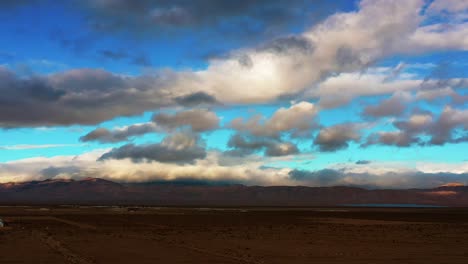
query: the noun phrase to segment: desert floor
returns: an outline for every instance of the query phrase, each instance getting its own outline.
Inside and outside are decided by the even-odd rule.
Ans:
[[[429,209],[361,208],[166,208],[88,207],[59,206],[55,207],[0,207],[0,216],[9,226],[0,229],[0,263],[290,263],[468,263],[468,209],[433,208]]]

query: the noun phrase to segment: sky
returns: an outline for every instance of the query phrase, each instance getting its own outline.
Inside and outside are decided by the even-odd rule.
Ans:
[[[356,186],[368,188],[430,188],[452,182],[468,183],[468,2],[463,0],[407,0],[404,5],[396,0],[327,1],[293,0],[183,1],[151,0],[2,0],[0,4],[0,177],[0,183],[61,178],[78,179],[96,177],[121,182],[147,182],[195,180],[209,184],[336,186]]]

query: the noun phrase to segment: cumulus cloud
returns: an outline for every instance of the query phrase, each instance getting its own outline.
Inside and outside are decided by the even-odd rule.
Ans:
[[[394,1],[384,0],[374,1],[364,0],[359,3],[357,12],[334,14],[300,34],[283,37],[252,48],[246,48],[233,51],[226,57],[211,59],[203,70],[160,70],[141,76],[121,76],[101,70],[80,69],[44,76],[22,78],[4,68],[0,68],[0,99],[1,103],[0,125],[5,126],[41,126],[79,124],[94,124],[120,116],[129,116],[171,105],[191,94],[204,93],[227,105],[271,102],[280,98],[306,95],[320,99],[321,106],[332,107],[348,102],[352,97],[370,93],[377,94],[393,93],[397,88],[394,83],[383,82],[384,89],[354,86],[341,80],[345,85],[329,89],[336,80],[332,77],[341,74],[361,72],[377,61],[388,56],[401,53],[411,54],[447,49],[466,50],[468,46],[466,39],[468,27],[460,22],[445,28],[443,24],[423,24],[425,17],[420,13],[424,3],[420,0],[407,1],[404,6]],[[92,10],[115,19],[130,19],[151,18],[150,14],[158,14],[156,21],[170,21],[162,12],[173,19],[185,13],[180,11],[189,8],[203,10],[203,3],[174,9],[177,4],[161,4],[157,9],[152,2],[116,1],[91,1]],[[209,4],[215,9],[240,14],[254,6],[259,7],[258,3],[235,4],[232,8],[224,9],[226,4]],[[414,87],[414,79],[398,82],[399,88]],[[276,6],[279,13],[286,6],[290,6],[290,2]]]
[[[398,116],[402,115],[405,111],[407,105],[411,99],[411,95],[407,93],[398,92],[393,95],[389,98],[378,103],[378,104],[365,107],[363,114],[364,116],[376,118],[392,116]]]
[[[236,130],[249,133],[254,136],[275,137],[279,137],[281,133],[289,132],[294,136],[307,136],[316,125],[315,119],[319,109],[314,104],[307,102],[300,102],[295,104],[294,104],[288,108],[283,107],[274,112],[272,116],[266,119],[261,116],[255,116],[246,120],[239,118],[232,120],[229,126]]]
[[[259,151],[264,151],[265,156],[285,156],[299,153],[299,150],[296,145],[290,142],[284,142],[280,140],[266,137],[258,137],[250,135],[238,134],[239,133],[232,135],[228,142],[228,147],[232,148],[232,150],[225,152],[229,155],[241,156],[253,154]]]
[[[164,90],[159,88],[165,81],[157,76],[153,75],[134,77],[129,77],[113,74],[103,70],[79,69],[43,76],[21,77],[4,67],[0,67],[0,125],[4,127],[68,125],[75,124],[96,124],[116,117],[140,114],[144,111],[171,104],[171,97]]]
[[[166,137],[161,143],[140,145],[128,144],[118,148],[115,148],[101,156],[98,160],[102,161],[109,159],[130,159],[135,162],[148,161],[170,162],[182,164],[188,163],[192,163],[197,159],[202,159],[207,155],[204,147],[199,145],[200,139],[196,135],[185,133],[176,133]]]
[[[422,141],[418,135],[418,134],[423,133],[430,128],[433,118],[432,113],[416,113],[407,120],[398,120],[393,122],[394,126],[400,130],[396,131],[391,131],[379,132],[370,134],[363,146],[367,146],[376,144],[387,145],[402,147],[406,147],[410,146],[414,144],[422,144]]]
[[[268,156],[283,156],[295,154],[299,153],[299,148],[298,150],[297,146],[292,143],[288,142],[278,142],[276,143],[271,145],[267,147],[265,154]]]
[[[188,128],[194,132],[201,132],[218,129],[219,125],[219,119],[215,113],[207,110],[199,109],[194,109],[177,112],[174,114],[159,113],[154,115],[152,119],[154,122],[135,124],[110,130],[105,128],[97,128],[80,138],[80,141],[86,142],[91,141],[97,141],[101,143],[112,143],[124,141],[127,141],[133,137],[158,132],[166,132],[174,130],[184,130],[184,128]]]
[[[158,126],[164,127],[168,129],[174,129],[185,126],[190,127],[191,131],[200,132],[207,131],[217,129],[219,126],[219,117],[213,112],[207,110],[201,109],[192,109],[178,112],[174,114],[159,113],[154,115],[152,119]]]
[[[364,127],[360,124],[346,123],[324,128],[321,129],[314,140],[314,145],[318,146],[320,151],[334,151],[342,149],[347,148],[350,141],[358,142],[361,137],[359,130]]]
[[[412,134],[406,133],[402,131],[393,131],[389,132],[381,132],[370,134],[367,140],[363,146],[376,145],[380,144],[381,145],[385,145],[403,147],[408,147],[414,144],[421,144],[420,139]]]
[[[158,128],[155,124],[151,123],[144,123],[142,124],[136,124],[115,129],[111,130],[104,128],[97,128],[85,135],[80,138],[80,141],[84,142],[93,141],[97,141],[101,143],[113,143],[117,142],[126,141],[130,138],[136,136],[140,136],[149,133],[161,131],[162,129]]]
[[[336,108],[348,104],[352,99],[364,96],[375,96],[405,94],[421,89],[421,84],[423,81],[408,73],[400,73],[399,78],[387,78],[394,74],[395,68],[387,67],[369,67],[365,71],[346,73],[346,72],[334,75],[325,79],[313,89],[306,90],[305,97],[315,98],[319,99],[318,105],[323,109]],[[437,80],[428,80],[428,84],[432,85]]]
[[[418,113],[413,115],[407,120],[397,120],[392,123],[399,131],[384,131],[370,134],[364,146],[376,144],[391,145],[402,147],[408,147],[415,144],[423,146],[434,145],[443,145],[449,143],[456,143],[468,141],[468,110],[455,109],[447,105],[442,111],[436,119],[431,113]]]
[[[468,17],[468,2],[461,0],[434,0],[427,9],[426,14],[430,16],[440,17],[452,20],[453,21],[465,21]]]
[[[431,137],[429,144],[442,145],[446,143],[453,143],[465,141],[468,141],[468,110],[461,110],[455,109],[451,107],[445,107],[438,119],[433,122],[430,128],[429,133]],[[460,135],[456,136],[456,129],[460,129]]]

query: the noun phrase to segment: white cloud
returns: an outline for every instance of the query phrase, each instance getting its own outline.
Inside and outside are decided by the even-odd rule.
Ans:
[[[13,182],[35,180],[51,177],[51,175],[43,175],[43,171],[51,167],[63,172],[52,177],[62,178],[75,178],[98,177],[116,181],[141,182],[159,180],[173,180],[183,178],[190,178],[209,181],[228,180],[253,184],[276,185],[288,184],[288,173],[291,169],[262,168],[263,163],[277,158],[254,158],[250,157],[245,159],[238,158],[229,165],[222,161],[224,158],[220,152],[213,151],[208,153],[207,157],[192,164],[183,165],[172,163],[149,162],[141,163],[134,163],[130,159],[97,161],[98,158],[109,151],[109,149],[101,149],[75,156],[37,157],[10,162],[0,163],[0,182]],[[67,170],[67,168],[74,168],[74,170]]]
[[[283,41],[280,49],[249,49],[237,50],[228,58],[212,60],[206,70],[180,73],[176,79],[175,89],[185,89],[186,93],[196,91],[204,91],[215,96],[219,100],[225,103],[259,103],[271,101],[281,96],[305,92],[312,96],[319,97],[324,96],[322,102],[328,100],[327,96],[338,96],[341,101],[345,102],[353,96],[388,93],[399,90],[418,89],[418,80],[402,79],[388,84],[388,73],[384,75],[375,74],[367,75],[358,74],[377,61],[395,54],[419,54],[423,52],[450,49],[466,50],[468,46],[468,26],[462,23],[446,26],[439,24],[421,25],[425,18],[420,12],[425,2],[419,0],[409,0],[403,5],[397,1],[383,0],[374,1],[364,0],[360,3],[358,12],[338,13],[298,35],[285,38],[295,38],[309,44],[309,48],[299,48],[291,41]],[[241,63],[240,58],[248,58],[249,64]]]

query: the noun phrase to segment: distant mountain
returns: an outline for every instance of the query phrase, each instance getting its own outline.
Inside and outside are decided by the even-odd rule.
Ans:
[[[197,183],[193,184],[189,182],[185,184],[178,183],[122,184],[98,178],[89,178],[81,180],[50,180],[0,184],[0,204],[5,205],[64,204],[115,205],[146,205],[215,206],[330,206],[346,204],[420,204],[450,206],[468,206],[468,187],[458,184],[446,185],[431,189],[383,190],[371,190],[354,187],[315,187],[293,186],[274,186],[270,187],[235,185],[205,185]]]

